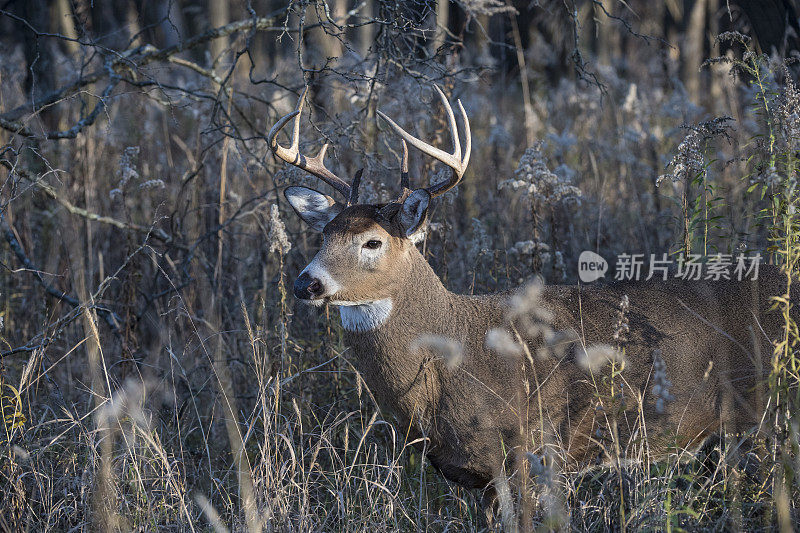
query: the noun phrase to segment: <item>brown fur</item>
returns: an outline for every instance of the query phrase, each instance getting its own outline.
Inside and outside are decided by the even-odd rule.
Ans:
[[[380,404],[395,416],[403,434],[427,438],[427,455],[444,476],[467,487],[485,488],[501,470],[511,450],[533,450],[544,442],[560,447],[569,469],[580,469],[609,454],[607,439],[597,433],[609,412],[597,410],[597,391],[588,375],[576,362],[577,342],[559,359],[529,360],[502,357],[485,346],[485,335],[491,328],[503,327],[507,300],[511,293],[476,296],[457,295],[447,290],[419,252],[393,223],[380,217],[376,206],[349,207],[326,226],[321,260],[343,288],[335,297],[354,301],[392,298],[394,308],[387,322],[367,333],[346,332],[346,342],[352,349],[354,363]],[[583,286],[548,286],[542,292],[541,303],[552,315],[552,329],[577,332],[585,346],[601,343],[611,344],[621,296],[630,297],[629,329],[624,372],[626,403],[618,414],[619,441],[623,447],[637,434],[638,398],[641,398],[650,454],[658,456],[674,447],[698,444],[708,435],[724,430],[740,431],[756,424],[764,406],[758,404],[761,379],[770,368],[771,342],[781,332],[781,317],[768,311],[771,297],[785,292],[785,278],[776,268],[762,266],[758,282],[653,281]],[[415,340],[429,333],[458,340],[464,347],[463,362],[452,370],[432,353],[411,348]],[[343,249],[363,241],[365,232],[383,236],[390,248],[375,268],[366,271]],[[675,398],[662,413],[656,412],[652,390],[653,352],[660,349]]]

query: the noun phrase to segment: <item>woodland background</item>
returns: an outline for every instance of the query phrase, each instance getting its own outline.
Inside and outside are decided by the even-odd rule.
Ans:
[[[477,495],[444,481],[379,411],[348,359],[337,312],[300,307],[291,298],[291,282],[316,251],[320,239],[300,224],[280,193],[289,184],[322,185],[273,158],[264,140],[271,125],[293,109],[304,86],[310,86],[311,111],[302,122],[303,151],[310,154],[329,141],[328,166],[347,177],[363,166],[362,201],[387,201],[399,191],[398,141],[375,116],[378,108],[433,145],[449,147],[448,126],[431,84],[462,101],[471,120],[473,141],[471,164],[462,185],[434,204],[424,253],[451,290],[479,293],[510,288],[538,273],[549,283],[575,283],[578,253],[731,253],[759,251],[772,262],[787,263],[779,243],[795,243],[796,166],[790,164],[800,148],[800,98],[795,87],[800,43],[799,5],[793,0],[671,0],[660,2],[608,0],[296,1],[3,0],[0,4],[0,271],[0,530],[133,530],[472,531],[482,529]],[[557,487],[535,518],[542,529],[796,528],[798,480],[763,465],[767,477],[749,477],[748,465],[726,463],[722,444],[703,459],[679,454],[664,462],[550,479]],[[770,464],[795,465],[798,429],[790,410],[775,419]],[[438,165],[412,152],[412,185],[437,181]]]

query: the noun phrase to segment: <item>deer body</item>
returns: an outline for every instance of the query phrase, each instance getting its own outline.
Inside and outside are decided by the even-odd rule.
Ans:
[[[544,286],[540,303],[552,313],[554,329],[582,332],[581,340],[559,360],[535,360],[538,391],[529,361],[505,357],[486,347],[484,340],[489,329],[503,327],[509,293],[474,296],[457,295],[447,290],[415,247],[410,253],[414,264],[397,294],[392,296],[392,312],[385,321],[369,331],[347,331],[344,339],[353,352],[354,363],[379,402],[396,417],[401,433],[428,439],[425,448],[433,465],[447,478],[468,487],[484,488],[498,475],[511,450],[538,449],[540,419],[537,394],[541,395],[546,433],[562,439],[558,443],[573,470],[596,464],[609,451],[595,434],[606,423],[596,411],[596,390],[574,357],[582,344],[612,343],[619,302],[625,294],[631,302],[624,374],[629,393],[640,394],[645,420],[652,424],[648,431],[650,451],[655,458],[673,448],[699,444],[708,436],[724,428],[742,432],[757,423],[757,383],[770,368],[771,346],[768,339],[780,334],[779,315],[767,312],[771,304],[769,297],[785,291],[785,279],[777,270],[763,267],[760,280],[753,282],[635,282],[593,286]],[[460,341],[464,350],[463,361],[452,370],[437,354],[413,347],[414,340],[432,334]],[[664,413],[656,413],[652,390],[654,350],[661,350],[676,400],[667,403]],[[753,341],[747,326],[757,333],[762,361],[753,361]],[[637,419],[637,398],[629,397],[626,422]],[[624,442],[630,438],[630,428],[621,422],[619,438]],[[529,394],[523,380],[529,379]],[[531,353],[539,346],[531,342]]]
[[[450,479],[470,487],[484,487],[492,478],[498,464],[499,436],[495,429],[519,426],[511,417],[501,423],[497,419],[490,422],[484,410],[494,413],[507,413],[506,399],[516,393],[507,388],[515,370],[511,361],[493,361],[487,357],[479,335],[500,324],[503,316],[500,296],[474,297],[456,295],[446,290],[430,267],[414,248],[415,262],[404,290],[394,296],[392,313],[384,323],[369,331],[346,331],[345,341],[353,349],[354,363],[372,392],[396,418],[402,434],[409,432],[414,439],[424,437],[430,439],[426,447],[432,463]],[[459,341],[466,351],[463,371],[453,371],[435,354],[412,347],[415,340],[430,333]]]
[[[452,155],[419,141],[378,112],[403,139],[402,195],[390,204],[357,204],[360,170],[350,185],[324,167],[325,148],[313,159],[299,153],[299,122],[303,96],[296,111],[280,120],[269,134],[270,146],[278,157],[310,172],[333,187],[346,198],[345,204],[306,187],[288,187],[284,195],[300,217],[324,236],[323,246],[294,282],[295,297],[312,305],[337,304],[356,366],[382,407],[396,415],[401,430],[426,451],[432,463],[448,478],[469,487],[485,487],[499,474],[510,471],[508,460],[545,447],[557,448],[565,466],[573,470],[595,464],[646,440],[646,453],[656,457],[677,447],[699,444],[710,434],[723,430],[739,431],[755,424],[764,407],[759,385],[770,368],[771,342],[781,334],[780,315],[768,312],[772,297],[785,293],[786,279],[776,268],[763,268],[756,282],[666,280],[602,285],[544,287],[529,311],[551,331],[568,332],[557,345],[523,314],[509,314],[513,292],[481,296],[456,295],[446,289],[413,243],[425,225],[429,200],[458,185],[469,161],[471,140],[467,115],[458,103],[465,126],[466,153],[462,155],[454,114],[442,92],[437,88],[449,118],[454,144]],[[406,141],[452,168],[452,178],[423,189],[409,189]],[[590,347],[602,344],[624,346],[624,371],[590,373],[578,363]],[[420,339],[432,336],[457,341],[463,354],[458,364],[449,364],[430,346],[420,345]],[[486,344],[489,331],[518,336],[516,346],[526,346],[526,355],[506,356]],[[620,316],[617,308],[625,295],[630,302],[624,339],[615,336]],[[291,148],[279,146],[275,135],[295,116]]]

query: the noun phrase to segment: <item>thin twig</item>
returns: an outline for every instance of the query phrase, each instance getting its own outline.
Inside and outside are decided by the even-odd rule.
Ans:
[[[11,226],[7,221],[4,213],[0,210],[0,228],[11,249],[27,271],[33,273],[36,278],[45,290],[46,293],[74,307],[85,307],[78,299],[74,297],[46,282],[41,272],[28,257],[15,235],[15,233]],[[123,322],[113,311],[99,306],[92,306],[108,325],[115,334],[119,332],[119,325]]]
[[[134,231],[151,236],[156,239],[168,244],[173,244],[173,237],[161,229],[149,226],[126,222],[110,217],[93,213],[83,208],[77,206],[58,195],[55,189],[47,183],[40,179],[38,179],[30,172],[26,170],[13,167],[7,160],[0,160],[0,165],[5,167],[10,171],[24,178],[41,189],[51,198],[55,200],[59,203],[72,214],[80,216],[88,220],[110,225],[123,230]],[[182,245],[177,247],[185,249]]]
[[[172,46],[160,49],[148,44],[119,53],[108,63],[95,71],[80,77],[34,102],[22,105],[0,115],[0,127],[16,133],[23,134],[24,127],[16,121],[27,115],[35,113],[42,108],[53,104],[106,77],[111,73],[142,67],[150,63],[167,60],[172,56],[194,48],[209,41],[243,31],[289,31],[289,29],[276,24],[277,16],[253,18],[237,21],[218,28],[211,29],[199,35]]]

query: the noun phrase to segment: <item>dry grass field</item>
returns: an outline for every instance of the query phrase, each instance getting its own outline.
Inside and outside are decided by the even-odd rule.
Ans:
[[[539,275],[547,284],[578,283],[578,254],[589,249],[608,259],[624,253],[755,254],[796,274],[800,268],[799,196],[800,108],[796,66],[738,34],[708,39],[694,65],[686,55],[693,38],[689,32],[646,38],[657,23],[608,1],[632,28],[596,10],[593,27],[602,45],[578,44],[582,57],[557,69],[564,46],[539,35],[517,48],[498,59],[476,28],[508,13],[477,11],[462,49],[450,35],[434,55],[412,50],[440,38],[394,18],[388,2],[367,15],[356,4],[347,28],[328,19],[320,1],[231,14],[224,32],[204,33],[188,52],[150,43],[144,29],[121,48],[89,40],[79,27],[73,40],[61,27],[37,38],[53,84],[45,90],[31,83],[28,44],[0,36],[0,408],[0,531],[485,531],[479,494],[445,481],[375,399],[351,363],[337,309],[302,307],[292,297],[292,282],[320,246],[320,238],[303,226],[281,194],[286,185],[320,186],[314,179],[272,157],[265,132],[293,108],[304,85],[311,84],[310,110],[301,124],[306,153],[329,141],[328,165],[347,177],[364,167],[361,201],[385,201],[398,194],[399,143],[375,113],[377,107],[438,146],[449,146],[448,128],[432,83],[463,103],[472,125],[472,159],[462,185],[433,203],[426,240],[419,247],[449,289],[471,295],[508,289]],[[650,460],[646,440],[623,444],[626,461],[576,474],[541,467],[533,474],[539,504],[531,517],[533,530],[795,530],[800,522],[800,359],[798,330],[783,300],[774,307],[785,319],[785,336],[775,340],[762,424],[752,434],[727,436],[698,449],[677,450],[664,460]],[[439,179],[441,167],[412,152],[411,179],[417,187]],[[496,529],[514,530],[518,513],[513,497],[502,499]],[[358,49],[364,27],[375,40],[369,51]],[[6,26],[25,24],[2,7]],[[48,102],[47,92],[66,88]]]

